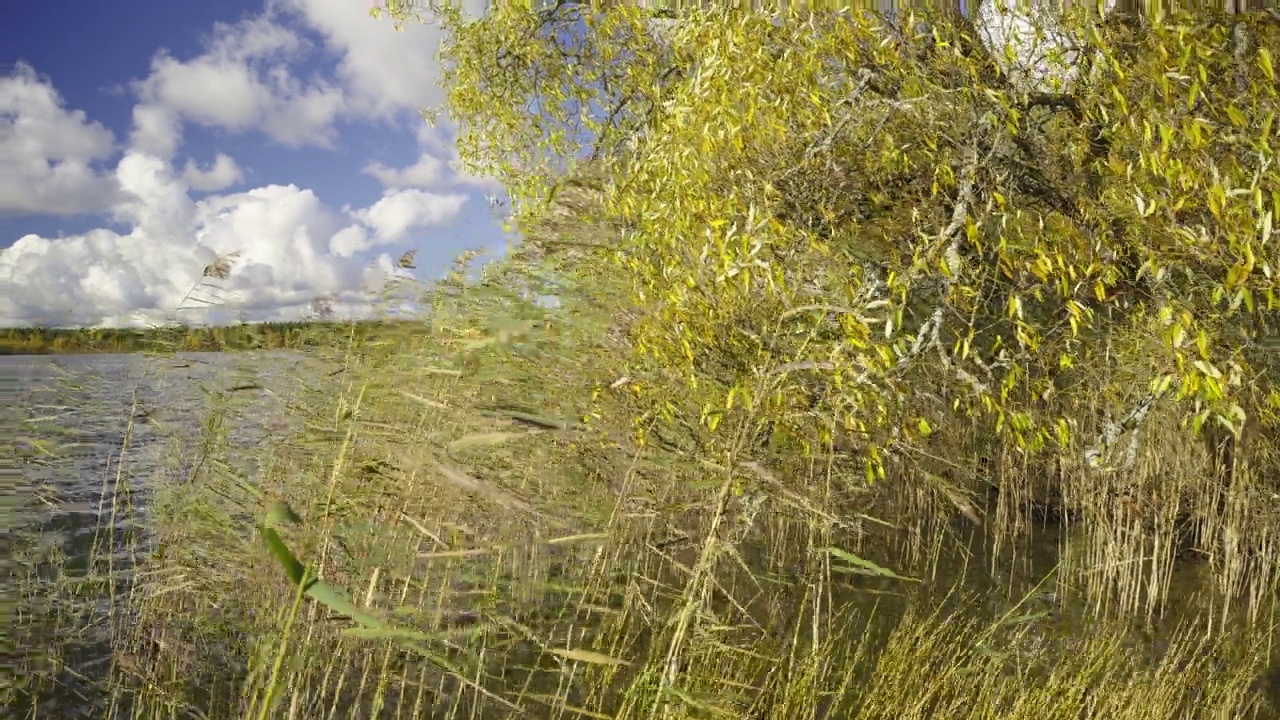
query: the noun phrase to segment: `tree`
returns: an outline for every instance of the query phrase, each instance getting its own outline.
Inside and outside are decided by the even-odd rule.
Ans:
[[[941,11],[930,14],[929,42],[919,43],[921,17],[907,12],[895,27],[860,14],[688,11],[655,39],[651,15],[628,6],[597,14],[563,3],[539,13],[503,8],[476,23],[446,12],[445,80],[468,171],[499,174],[508,184],[518,222],[538,217],[574,165],[566,159],[586,156],[617,238],[580,262],[583,273],[599,273],[603,263],[629,279],[639,317],[630,329],[640,396],[652,417],[692,420],[704,450],[743,453],[767,425],[775,442],[813,451],[838,445],[851,450],[869,482],[897,473],[935,473],[933,443],[962,438],[979,452],[1046,456],[1076,473],[1133,464],[1132,448],[1157,416],[1198,431],[1207,424],[1237,435],[1245,419],[1262,429],[1275,427],[1280,398],[1269,383],[1272,361],[1258,341],[1276,324],[1280,174],[1276,164],[1277,54],[1280,28],[1264,14],[1175,13],[1128,22],[1121,6],[1110,19],[1075,8],[1061,31],[1091,48],[1065,67],[1073,82],[1055,82],[989,50],[995,39]],[[1218,478],[1195,485],[1196,502],[1220,502]]]

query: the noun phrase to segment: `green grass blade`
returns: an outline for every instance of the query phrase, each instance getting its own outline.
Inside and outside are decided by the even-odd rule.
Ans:
[[[821,551],[833,556],[850,565],[852,569],[879,576],[909,582],[919,582],[920,579],[903,576],[891,570],[844,550],[834,547],[821,548]]]
[[[269,510],[260,531],[270,551],[280,562],[291,582],[297,585],[303,583],[306,576],[305,567],[279,535],[275,528],[284,523],[298,523],[301,519],[284,501],[275,501]],[[358,608],[344,597],[337,588],[318,578],[305,580],[304,594],[335,612],[367,627],[378,629],[385,629],[389,626],[385,621]]]

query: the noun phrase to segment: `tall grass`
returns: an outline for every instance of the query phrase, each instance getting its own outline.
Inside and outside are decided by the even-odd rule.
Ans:
[[[431,330],[361,342],[338,334],[323,338],[278,392],[292,420],[256,447],[234,437],[262,398],[250,376],[208,392],[200,432],[176,439],[165,463],[147,477],[145,503],[130,502],[128,470],[118,459],[103,479],[101,528],[89,567],[53,583],[33,572],[23,584],[28,599],[53,606],[23,640],[48,649],[54,666],[28,675],[60,683],[62,707],[25,703],[31,717],[67,717],[68,673],[82,673],[86,663],[58,655],[80,647],[69,628],[104,628],[110,653],[82,694],[106,693],[107,702],[86,715],[117,718],[740,718],[1270,718],[1266,683],[1275,619],[1275,530],[1243,474],[1219,527],[1257,523],[1242,541],[1195,565],[1179,560],[1180,502],[1192,503],[1203,458],[1152,444],[1131,477],[1099,479],[1076,468],[1034,466],[1013,454],[976,459],[962,423],[937,435],[937,456],[903,465],[879,487],[867,487],[837,454],[777,457],[753,450],[731,458],[699,455],[696,436],[665,431],[646,444],[635,438],[653,423],[631,401],[620,292],[609,277],[542,273],[517,257],[487,268],[478,279],[399,289],[427,302]],[[1051,523],[1039,514],[1047,482],[1073,517]],[[1123,483],[1131,498],[1168,500],[1146,514],[1107,483]],[[79,603],[88,582],[98,583],[108,603]],[[119,533],[125,519],[144,522],[146,535]],[[276,359],[264,355],[244,372],[267,372]],[[135,430],[126,426],[122,456]]]

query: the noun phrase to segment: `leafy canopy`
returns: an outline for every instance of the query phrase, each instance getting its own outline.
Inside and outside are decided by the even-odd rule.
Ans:
[[[1121,422],[1083,443],[1092,461],[1105,461],[1119,432],[1137,429],[1151,403],[1168,397],[1197,429],[1208,420],[1237,430],[1248,415],[1270,424],[1277,396],[1257,381],[1268,364],[1259,344],[1278,303],[1280,174],[1275,163],[1279,28],[1272,17],[1175,13],[1141,23],[1103,22],[1081,11],[1065,20],[1090,45],[1070,94],[1035,93],[1012,85],[963,19],[907,15],[895,28],[870,14],[690,10],[671,20],[630,7],[601,11],[561,2],[541,11],[506,3],[479,21],[443,9],[448,110],[461,127],[461,152],[470,171],[499,175],[508,185],[519,221],[543,215],[559,183],[585,168],[600,181],[607,214],[620,230],[596,253],[579,258],[579,273],[625,273],[640,317],[631,327],[637,396],[650,412],[670,419],[697,417],[703,443],[736,448],[769,423],[776,437],[813,449],[849,436],[864,452],[868,479],[883,475],[884,450],[921,440],[944,424],[977,426],[1020,448],[1066,447],[1096,422],[1079,409],[1097,402]]]

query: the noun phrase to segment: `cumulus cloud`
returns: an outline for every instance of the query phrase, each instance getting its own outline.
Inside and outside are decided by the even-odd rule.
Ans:
[[[155,104],[137,104],[132,111],[133,127],[130,137],[130,144],[133,149],[159,157],[166,158],[172,157],[177,151],[182,139],[181,121],[177,113],[171,109]]]
[[[470,186],[492,192],[499,192],[503,188],[496,179],[472,176],[457,172],[455,161],[446,161],[428,151],[423,151],[415,163],[401,168],[394,168],[378,162],[369,163],[361,171],[375,178],[387,189],[456,187],[457,186]]]
[[[382,198],[368,209],[357,212],[355,216],[375,231],[377,237],[384,242],[395,242],[405,237],[410,230],[449,223],[456,219],[467,199],[466,195],[456,194],[443,195],[415,189],[388,191]]]
[[[358,253],[409,239],[411,231],[454,221],[466,200],[465,195],[441,195],[418,190],[391,191],[367,209],[339,210],[326,205],[312,191],[292,185],[273,185],[192,201],[186,182],[161,158],[131,150],[120,162],[115,173],[123,199],[115,208],[115,218],[133,227],[127,234],[101,229],[72,237],[52,239],[27,234],[0,255],[0,325],[15,325],[42,322],[91,325],[131,325],[201,319],[200,299],[213,301],[250,319],[284,319],[300,317],[316,297],[326,295],[342,298],[341,306],[354,309],[361,294],[396,274],[386,252],[371,266],[354,259]],[[224,279],[205,277],[205,269],[219,258],[232,257],[231,272]]]
[[[184,63],[162,52],[152,60],[151,73],[140,89],[140,94],[189,120],[201,124],[235,130],[243,130],[254,126],[260,119],[265,108],[272,100],[270,88],[262,83],[250,67],[236,60],[206,55]]]
[[[330,252],[340,257],[348,258],[373,246],[373,241],[370,237],[367,229],[357,224],[338,231],[330,240],[329,245]]]
[[[131,151],[122,158],[116,169],[116,176],[125,196],[112,210],[113,216],[120,222],[134,225],[136,234],[159,239],[179,237],[187,232],[195,215],[195,203],[189,198],[186,185],[173,176],[169,165],[161,159],[145,154]]]
[[[184,167],[182,175],[184,181],[193,190],[205,192],[222,190],[243,180],[243,174],[240,168],[233,158],[223,153],[217,153],[213,164],[206,170],[199,167],[192,158],[188,158]]]
[[[436,24],[408,24],[403,33],[393,33],[390,21],[375,22],[368,17],[368,5],[350,0],[283,0],[282,5],[300,16],[323,37],[329,48],[340,55],[338,74],[346,86],[351,103],[362,113],[371,116],[385,116],[402,109],[438,105],[444,98],[439,86],[439,65],[436,54],[442,32]],[[487,6],[487,0],[463,0],[462,11],[471,17],[479,17]]]
[[[445,187],[470,186],[491,193],[499,193],[503,189],[501,183],[495,178],[473,176],[457,170],[460,157],[454,138],[455,130],[449,122],[432,127],[423,122],[416,132],[420,155],[415,163],[398,169],[378,162],[372,162],[363,167],[362,172],[375,178],[387,189],[416,188],[428,189]]]
[[[448,168],[444,160],[424,153],[414,165],[398,169],[376,162],[366,165],[362,172],[376,178],[387,188],[400,188],[413,187],[424,188],[437,186],[444,181],[448,173]]]
[[[94,168],[94,163],[112,156],[115,144],[113,134],[99,123],[88,120],[83,111],[67,109],[57,91],[28,65],[19,63],[11,74],[0,79],[0,213],[45,213],[63,215],[101,211],[114,199],[115,187],[110,175]]]
[[[246,307],[257,309],[306,302],[317,295],[330,293],[350,286],[357,279],[358,269],[336,261],[328,249],[330,239],[350,221],[323,204],[313,192],[290,185],[273,185],[235,194],[208,198],[198,204],[193,235],[198,242],[221,256],[238,253],[235,267],[229,278],[229,288],[238,294]]]
[[[363,209],[326,205],[313,191],[289,183],[231,192],[246,174],[233,157],[220,152],[179,162],[185,123],[237,133],[258,133],[285,145],[333,145],[337,120],[368,119],[398,121],[400,113],[438,102],[436,47],[439,29],[412,25],[403,35],[367,17],[366,7],[348,0],[268,0],[266,12],[238,23],[216,25],[198,54],[179,56],[162,50],[153,57],[148,75],[131,86],[137,97],[127,149],[114,168],[99,166],[118,150],[111,132],[64,105],[55,90],[23,65],[0,88],[0,212],[99,212],[129,229],[97,229],[69,237],[49,238],[30,233],[0,252],[0,325],[44,323],[118,326],[180,321],[291,319],[305,316],[317,296],[330,297],[342,316],[369,314],[368,294],[389,279],[406,273],[394,260],[407,248],[430,250],[420,240],[434,228],[454,224],[467,205],[466,187],[497,187],[493,182],[461,175],[451,168],[457,152],[447,132],[418,130],[419,157],[403,168],[369,164],[364,171],[383,182],[383,196]],[[301,76],[296,69],[311,51],[305,29],[316,30],[326,48],[337,53],[337,76]],[[222,278],[206,269],[229,257],[231,272]],[[200,306],[201,299],[221,303],[222,311]],[[301,19],[309,28],[288,27],[283,21]],[[481,9],[485,0],[467,0]]]
[[[370,20],[366,6],[347,0],[282,0],[269,3],[267,13],[234,24],[216,23],[202,55],[183,61],[162,50],[153,57],[149,76],[133,85],[140,101],[134,112],[133,147],[163,157],[171,157],[180,144],[182,121],[237,132],[259,130],[273,140],[289,146],[330,146],[335,139],[334,122],[343,117],[391,119],[400,112],[442,102],[436,53],[441,34],[438,26],[414,24],[397,34],[389,23]],[[292,74],[292,66],[313,49],[299,32],[282,24],[288,15],[299,19],[322,37],[325,47],[338,55],[336,83],[319,77],[303,81]],[[475,16],[484,10],[486,0],[466,0],[463,10]]]
[[[345,110],[343,90],[320,78],[305,83],[292,75],[290,67],[307,49],[307,44],[294,30],[281,26],[268,16],[259,16],[234,24],[216,23],[204,53],[190,60],[179,60],[163,49],[153,57],[149,75],[133,86],[141,102],[135,110],[133,137],[135,148],[169,158],[177,148],[183,121],[235,132],[260,130],[273,140],[289,146],[330,145],[334,137],[333,123]]]

